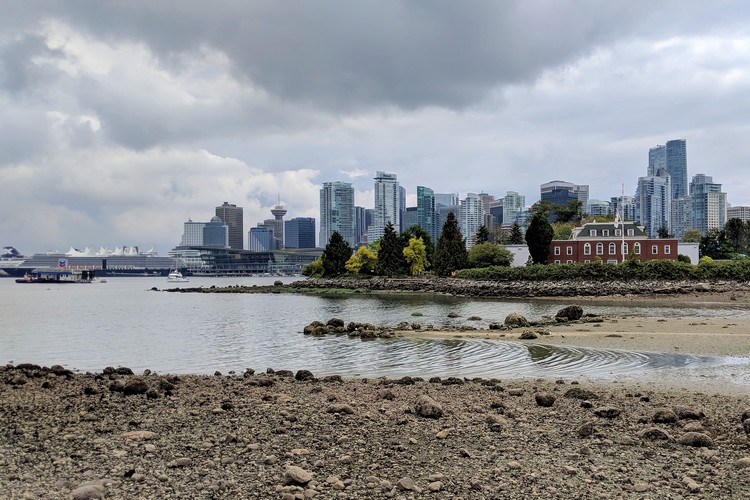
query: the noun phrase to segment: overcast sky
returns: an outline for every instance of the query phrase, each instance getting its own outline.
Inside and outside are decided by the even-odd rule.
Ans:
[[[529,205],[539,199],[539,184],[555,179],[590,185],[591,199],[634,193],[637,178],[646,174],[648,148],[675,138],[687,139],[689,177],[703,172],[723,184],[731,205],[750,205],[750,2],[686,0],[328,1],[147,0],[141,1],[74,0],[66,1],[3,0],[0,38],[0,245],[13,245],[23,253],[116,245],[156,246],[160,256],[179,243],[184,220],[209,221],[215,206],[227,201],[244,207],[245,231],[270,215],[278,195],[291,216],[319,216],[319,188],[322,181],[353,181],[358,204],[371,207],[374,171],[395,172],[413,201],[417,184],[431,187],[437,192],[521,192]]]

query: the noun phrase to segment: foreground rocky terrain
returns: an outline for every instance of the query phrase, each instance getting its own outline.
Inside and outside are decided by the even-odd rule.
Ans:
[[[526,498],[532,495],[547,498],[746,498],[750,487],[750,399],[611,384],[606,387],[555,381],[433,379],[367,380],[315,379],[312,373],[278,371],[259,374],[196,376],[131,375],[129,370],[109,368],[98,374],[74,374],[59,366],[45,369],[30,364],[0,367],[0,498]]]

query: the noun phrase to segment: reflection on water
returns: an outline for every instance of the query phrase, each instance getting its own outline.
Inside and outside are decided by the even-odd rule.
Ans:
[[[102,285],[17,285],[11,280],[0,280],[0,362],[32,362],[49,365],[57,363],[82,370],[99,370],[108,365],[177,373],[208,373],[249,368],[308,369],[317,375],[334,374],[369,377],[385,376],[544,377],[611,379],[627,375],[660,377],[673,372],[689,377],[705,369],[732,365],[738,380],[747,380],[748,360],[554,346],[476,339],[427,339],[405,338],[362,341],[343,336],[322,338],[305,336],[300,332],[310,321],[337,318],[386,325],[415,321],[438,328],[470,324],[481,329],[515,311],[531,319],[552,316],[562,305],[558,302],[466,299],[439,295],[354,295],[339,297],[275,294],[181,294],[148,291],[152,287],[167,288],[164,278],[115,278]],[[585,307],[588,313],[675,317],[685,314],[684,308],[638,308],[610,305]],[[224,286],[238,284],[267,284],[274,281],[255,278],[236,279],[193,278],[189,286]],[[747,310],[714,307],[689,311],[690,316],[729,317],[749,314]],[[481,316],[481,321],[467,321],[468,316]],[[449,311],[458,314],[459,318],[447,318]]]

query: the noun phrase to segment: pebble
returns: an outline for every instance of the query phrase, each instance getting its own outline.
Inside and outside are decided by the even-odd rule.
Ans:
[[[612,406],[605,406],[594,409],[594,414],[599,417],[612,419],[620,415],[621,411],[619,408]]]
[[[419,485],[418,487],[412,478],[408,477],[405,477],[400,479],[397,483],[398,488],[402,490],[413,491],[417,493],[423,492]]]
[[[139,430],[135,431],[123,432],[120,436],[129,441],[134,441],[153,440],[158,438],[158,434],[154,432],[148,431]]]
[[[451,427],[452,428],[447,428],[440,431],[436,433],[436,438],[439,439],[443,439],[447,438],[449,434],[453,432],[456,429]]]
[[[750,468],[750,457],[745,457],[741,458],[735,462],[735,467],[741,469],[745,469]]]
[[[74,500],[89,500],[100,499],[104,498],[105,488],[101,485],[89,484],[78,487],[71,492],[71,495]]]
[[[310,482],[313,478],[313,474],[297,466],[288,466],[285,470],[285,474],[284,474],[287,484],[297,484],[304,485]]]

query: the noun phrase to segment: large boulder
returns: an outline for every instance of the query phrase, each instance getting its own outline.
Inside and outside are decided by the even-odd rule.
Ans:
[[[506,316],[504,323],[505,327],[529,327],[530,325],[527,319],[523,316],[515,312],[512,312]]]
[[[583,315],[583,310],[580,306],[576,305],[571,305],[559,310],[556,314],[555,318],[564,318],[570,321],[575,321],[580,319]]]

